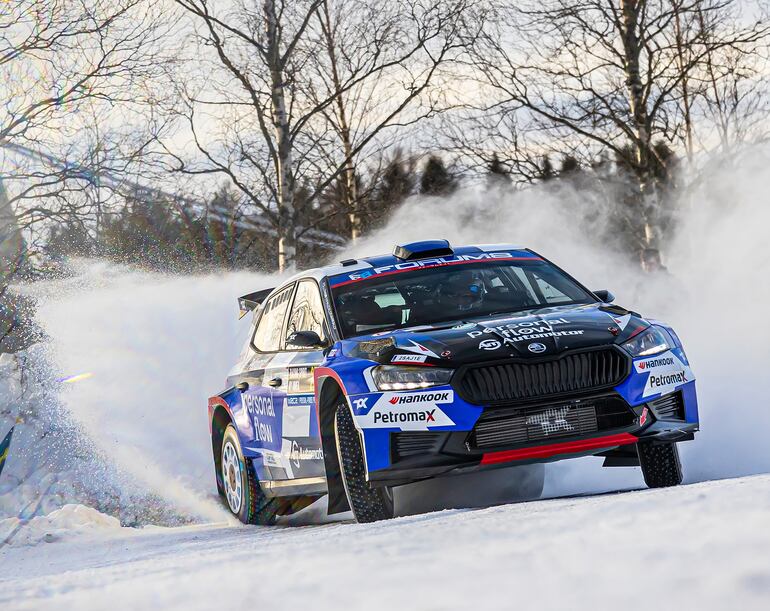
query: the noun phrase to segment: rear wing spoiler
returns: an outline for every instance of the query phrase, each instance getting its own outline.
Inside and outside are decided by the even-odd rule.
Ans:
[[[261,290],[239,297],[238,301],[240,313],[239,319],[241,319],[250,312],[256,310],[275,288],[269,288]]]

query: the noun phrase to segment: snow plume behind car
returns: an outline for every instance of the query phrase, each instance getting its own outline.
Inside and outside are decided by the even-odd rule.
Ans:
[[[695,443],[681,445],[686,480],[691,481],[770,471],[770,411],[766,406],[770,390],[770,327],[763,317],[770,298],[770,242],[766,236],[770,210],[765,202],[770,191],[770,147],[752,147],[729,159],[714,159],[677,203],[676,239],[662,250],[669,273],[647,274],[619,251],[619,244],[607,230],[610,216],[602,200],[566,182],[523,190],[478,188],[460,191],[447,198],[414,197],[406,202],[382,231],[357,245],[348,255],[390,251],[394,242],[442,237],[454,243],[521,243],[543,253],[594,289],[609,289],[616,295],[616,303],[639,309],[643,315],[665,320],[679,331],[701,384],[699,392],[702,432]],[[599,468],[600,459],[590,458],[549,465],[545,493],[557,494],[608,489],[619,485],[642,486],[641,478],[633,469],[617,469],[610,476]]]
[[[33,288],[39,301],[38,316],[49,338],[48,357],[65,381],[76,375],[74,383],[61,384],[60,399],[106,458],[117,470],[191,519],[226,520],[228,514],[221,508],[213,488],[205,400],[207,391],[224,381],[227,366],[242,343],[238,333],[248,325],[239,325],[236,298],[248,290],[266,286],[273,280],[256,274],[238,273],[202,276],[170,276],[146,273],[102,262],[80,261],[75,266],[76,274],[70,278],[38,284]]]
[[[716,164],[680,204],[677,238],[664,252],[670,276],[646,276],[616,252],[617,244],[597,238],[607,217],[600,202],[566,183],[520,191],[469,189],[441,199],[415,197],[406,202],[386,227],[337,258],[390,251],[395,243],[442,236],[456,243],[520,242],[544,253],[596,289],[610,288],[620,304],[638,307],[644,314],[662,318],[679,330],[700,383],[700,406],[703,430],[696,442],[681,446],[686,480],[691,481],[770,471],[770,411],[766,406],[770,382],[765,370],[770,363],[770,329],[763,317],[770,294],[770,242],[764,236],[770,211],[763,201],[770,190],[767,149],[753,149],[738,162]],[[226,519],[213,489],[205,403],[208,390],[220,386],[248,324],[237,322],[236,296],[276,284],[275,278],[252,273],[229,273],[201,276],[165,276],[97,262],[81,262],[74,278],[43,283],[34,289],[40,300],[38,318],[49,337],[50,355],[62,377],[81,376],[61,387],[61,399],[116,467],[187,515],[201,519]],[[637,469],[600,470],[600,459],[590,458],[549,465],[545,494],[566,494],[643,486]]]

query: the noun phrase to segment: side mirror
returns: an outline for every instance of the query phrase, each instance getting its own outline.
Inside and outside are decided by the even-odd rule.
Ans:
[[[287,348],[291,347],[304,348],[322,348],[326,346],[326,344],[315,331],[311,331],[300,331],[292,333],[286,340]]]
[[[615,296],[609,291],[605,289],[593,291],[594,295],[599,298],[602,302],[607,303],[611,303],[615,300]]]

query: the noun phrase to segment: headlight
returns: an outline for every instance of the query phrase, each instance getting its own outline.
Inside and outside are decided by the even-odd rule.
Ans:
[[[632,357],[651,356],[665,351],[674,347],[674,343],[669,334],[664,330],[656,326],[652,326],[622,345],[630,353]]]
[[[453,370],[436,368],[420,367],[409,367],[386,365],[375,367],[372,372],[372,377],[379,390],[385,391],[418,389],[447,384],[452,376]]]

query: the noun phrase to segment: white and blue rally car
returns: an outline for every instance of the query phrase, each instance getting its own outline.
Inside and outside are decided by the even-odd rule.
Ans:
[[[443,239],[396,246],[392,255],[366,258],[300,273],[280,286],[241,297],[242,312],[255,311],[248,341],[222,392],[208,400],[216,483],[230,510],[245,523],[270,523],[276,515],[292,513],[328,493],[329,514],[351,510],[359,522],[387,519],[394,515],[393,487],[425,479],[512,465],[535,465],[522,483],[524,495],[534,499],[542,492],[545,462],[588,455],[603,456],[605,466],[639,466],[650,487],[678,485],[683,479],[676,443],[692,439],[699,426],[694,378],[681,343],[673,329],[611,303],[614,298],[608,291],[591,291],[542,256],[528,249],[505,245],[452,247]]]

